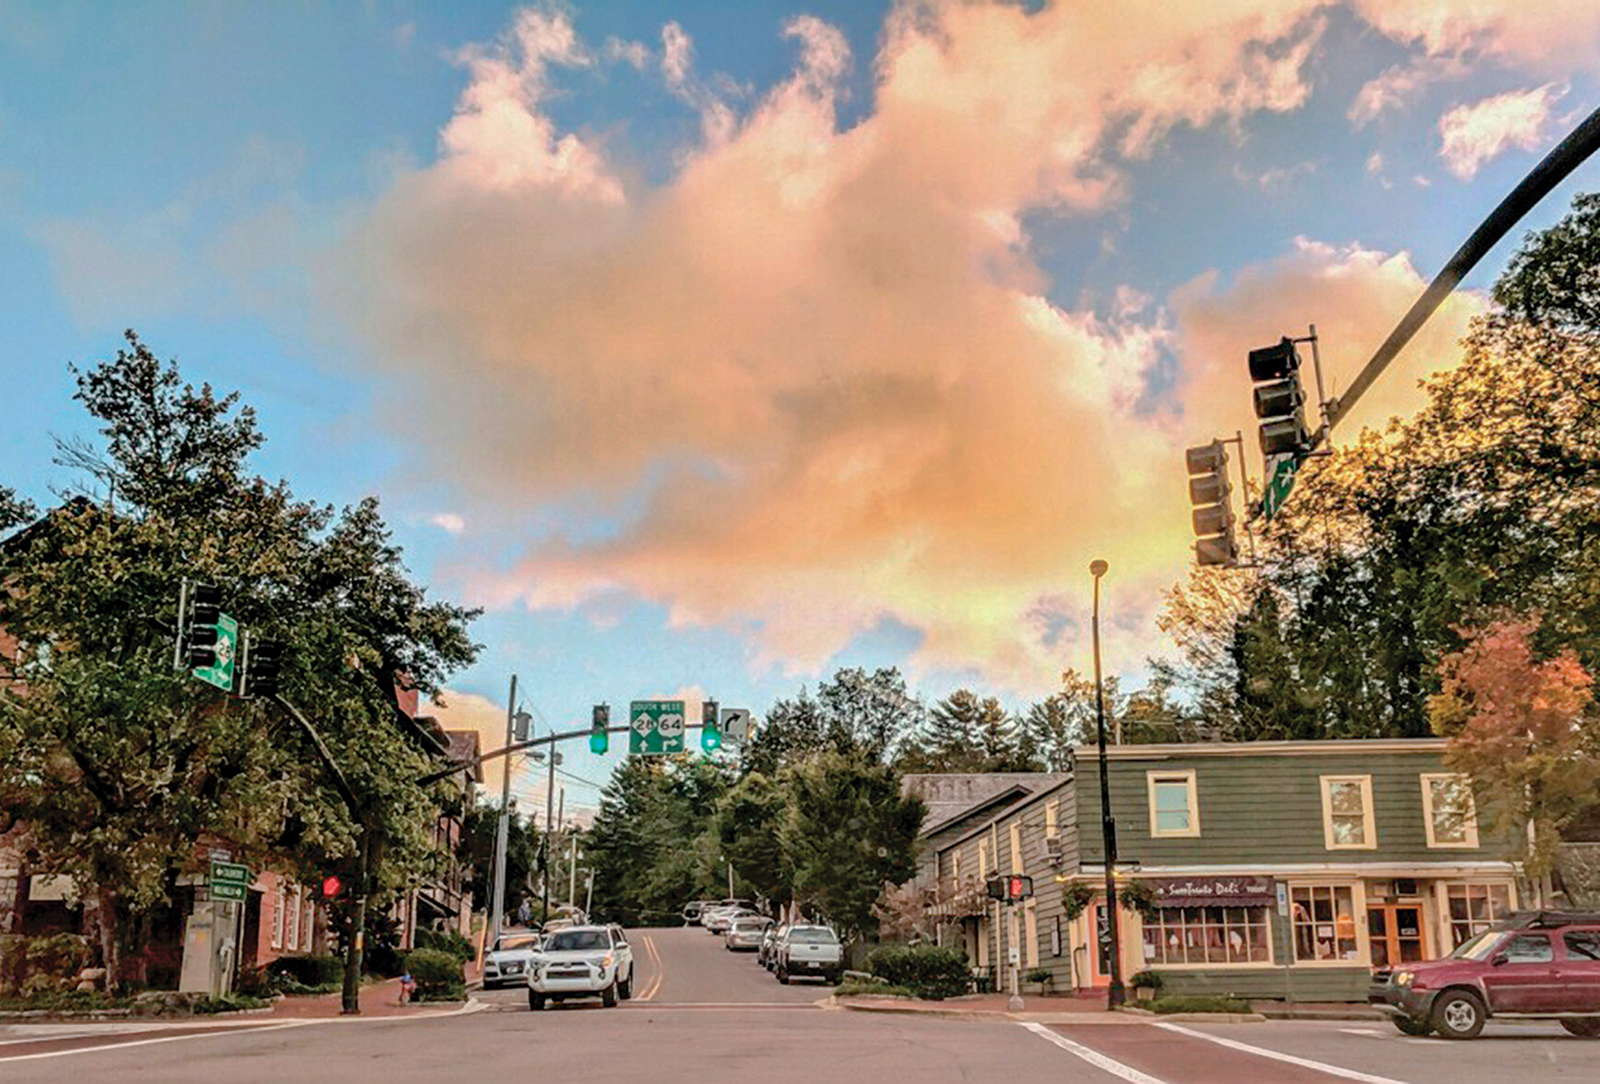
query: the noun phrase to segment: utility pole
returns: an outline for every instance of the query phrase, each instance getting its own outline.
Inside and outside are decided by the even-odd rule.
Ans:
[[[504,766],[502,798],[496,841],[490,932],[490,947],[498,940],[502,930],[510,807],[510,783],[512,764],[509,755]],[[517,692],[517,678],[514,674],[511,678],[508,699],[506,725],[506,746],[512,745]]]
[[[572,831],[569,835],[569,896],[568,900],[569,906],[575,906],[576,894],[577,864],[577,844],[576,833]]]
[[[552,748],[549,753],[546,802],[546,830],[541,839],[542,897],[543,921],[549,921],[549,906],[551,871],[549,864],[551,833],[554,829],[553,815],[554,795],[555,786],[554,781],[555,769],[560,760],[560,754]]]

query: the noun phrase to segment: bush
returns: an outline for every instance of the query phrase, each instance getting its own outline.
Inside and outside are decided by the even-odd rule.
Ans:
[[[455,997],[443,998],[436,995],[458,992],[464,988],[462,962],[451,954],[432,949],[417,949],[409,954],[407,962],[409,972],[417,985],[417,1000],[457,1000]]]
[[[283,955],[267,964],[265,969],[275,989],[288,993],[324,992],[329,988],[339,988],[343,982],[344,962],[338,955]]]
[[[968,993],[970,976],[965,956],[955,950],[926,945],[913,946],[889,946],[876,950],[868,960],[867,970],[891,985],[909,988],[922,998],[938,1000]]]
[[[406,966],[406,958],[405,953],[388,944],[379,944],[370,947],[363,953],[363,968],[366,973],[384,978],[394,978],[404,973]]]
[[[269,999],[238,993],[216,997],[209,997],[191,1004],[191,1011],[197,1015],[207,1015],[268,1007],[272,1004]]]
[[[85,1011],[130,1007],[133,999],[126,997],[112,997],[101,991],[43,992],[27,997],[0,997],[0,1011],[19,1011],[40,1010],[63,1011]]]
[[[1160,973],[1149,970],[1144,970],[1136,973],[1129,979],[1129,986],[1133,988],[1146,988],[1154,990],[1160,990],[1164,984]]]
[[[910,988],[879,982],[847,981],[835,988],[834,992],[835,996],[859,996],[863,995],[914,998],[918,995]]]
[[[1249,1002],[1241,999],[1216,996],[1168,996],[1143,1003],[1142,1007],[1159,1014],[1186,1013],[1222,1013],[1245,1014],[1254,1012]]]
[[[466,1000],[466,991],[464,983],[458,981],[448,986],[424,992],[419,990],[416,996],[415,1000],[419,1002],[456,1002]]]
[[[462,963],[476,958],[476,949],[468,938],[456,931],[439,931],[418,929],[415,936],[415,948],[439,951],[452,955]]]

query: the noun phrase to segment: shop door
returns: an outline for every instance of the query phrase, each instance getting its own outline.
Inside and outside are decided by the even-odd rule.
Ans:
[[[1111,939],[1107,908],[1103,901],[1095,904],[1092,910],[1094,923],[1091,975],[1092,984],[1097,987],[1109,986],[1111,962]]]
[[[1370,906],[1368,910],[1368,924],[1373,967],[1390,968],[1402,963],[1420,961],[1425,958],[1422,929],[1422,913],[1419,905],[1386,904]]]

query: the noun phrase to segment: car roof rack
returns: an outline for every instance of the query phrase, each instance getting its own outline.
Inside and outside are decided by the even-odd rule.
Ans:
[[[1547,929],[1575,925],[1600,925],[1600,912],[1574,912],[1542,910],[1513,913],[1506,921],[1505,929]]]

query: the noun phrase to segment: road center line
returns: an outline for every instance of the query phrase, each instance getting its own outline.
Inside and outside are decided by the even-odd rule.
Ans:
[[[1031,1022],[1018,1022],[1020,1026],[1112,1075],[1135,1084],[1167,1084],[1165,1082],[1060,1035],[1044,1025]]]
[[[66,1050],[7,1056],[0,1056],[0,1063],[97,1053],[159,1043],[211,1038],[218,1038],[307,1026],[322,1022],[318,1020],[300,1020],[257,1026],[237,1027],[211,1032],[141,1039],[83,1047]],[[53,1041],[40,1038],[41,1042]]]
[[[1244,1043],[1184,1027],[1175,1023],[1157,1022],[1155,1026],[1171,1031],[1208,1041],[1235,1050],[1307,1068],[1324,1073],[1370,1084],[1405,1084],[1392,1078],[1371,1074]]]

